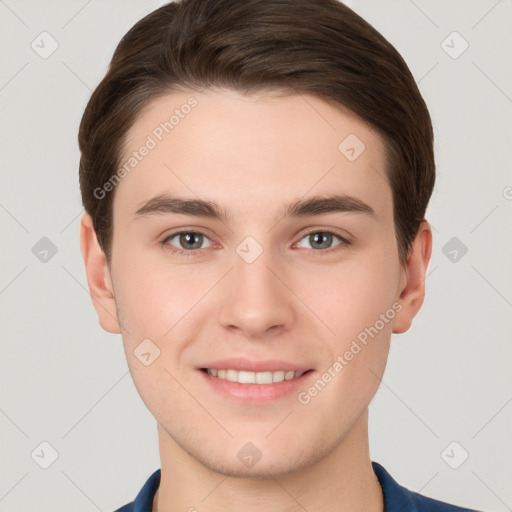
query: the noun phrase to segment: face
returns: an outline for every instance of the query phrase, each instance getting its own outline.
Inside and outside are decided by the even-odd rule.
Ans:
[[[128,365],[141,397],[158,422],[160,435],[207,467],[230,475],[281,475],[306,468],[338,449],[358,425],[377,389],[386,363],[391,334],[408,313],[401,299],[407,282],[405,269],[400,265],[393,219],[392,193],[385,175],[384,148],[379,135],[350,112],[309,95],[278,96],[267,92],[249,96],[226,89],[197,93],[173,93],[151,102],[130,129],[124,150],[123,164],[137,151],[133,165],[115,188],[112,257],[108,280],[115,297],[115,310],[107,319],[106,308],[97,308],[103,326],[114,332],[112,317],[122,334]]]

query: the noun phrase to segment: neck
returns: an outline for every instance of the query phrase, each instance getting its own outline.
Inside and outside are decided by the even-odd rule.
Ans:
[[[153,512],[195,511],[206,512],[228,512],[242,510],[246,512],[266,512],[270,510],[282,512],[293,512],[334,510],[338,512],[384,512],[384,502],[381,487],[371,465],[368,442],[368,414],[366,410],[342,441],[326,457],[306,468],[277,478],[271,475],[265,479],[252,479],[225,475],[211,470],[184,451],[158,423],[158,429],[161,466],[161,476],[160,485],[153,501]]]

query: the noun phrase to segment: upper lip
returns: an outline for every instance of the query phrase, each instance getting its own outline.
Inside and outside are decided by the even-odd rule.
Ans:
[[[269,371],[273,371],[271,372],[282,370],[287,371],[304,372],[311,369],[310,367],[281,360],[250,360],[246,358],[239,357],[239,358],[222,359],[204,363],[198,368],[203,369],[232,369],[240,371],[262,372]]]

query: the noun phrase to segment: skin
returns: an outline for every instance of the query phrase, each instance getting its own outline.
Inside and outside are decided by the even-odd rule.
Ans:
[[[141,146],[155,127],[194,95],[199,104],[116,186],[114,200],[114,233],[110,266],[97,241],[89,214],[81,220],[81,245],[90,292],[101,326],[108,332],[122,334],[127,361],[138,392],[157,421],[162,480],[153,504],[154,512],[196,509],[202,511],[383,511],[383,493],[371,466],[368,439],[368,406],[378,388],[387,360],[391,334],[406,331],[423,303],[425,275],[431,252],[431,231],[428,222],[422,221],[405,265],[400,265],[393,219],[392,193],[386,177],[383,144],[379,135],[350,111],[310,95],[278,96],[270,91],[247,95],[224,88],[202,92],[175,92],[153,101],[140,115],[128,133],[124,157]],[[241,404],[218,394],[198,375],[197,365],[219,358],[241,356],[255,360],[280,359],[307,366],[315,371],[304,391],[343,354],[358,335],[396,304],[401,310],[307,405],[300,404],[295,393],[268,404]],[[230,212],[229,221],[172,213],[134,217],[135,212],[152,197],[165,192],[183,198],[214,201]],[[298,199],[334,193],[351,195],[371,206],[375,215],[350,211],[298,217],[282,217],[283,206]],[[167,247],[191,251],[176,237],[163,240],[183,228],[205,233],[200,251],[192,255],[173,254]],[[348,134],[355,134],[367,147],[352,163],[337,148]],[[134,354],[135,348],[147,337],[160,349],[160,356],[146,367]],[[264,250],[256,260],[248,264],[235,249],[248,236],[252,236]],[[239,462],[237,452],[249,441],[261,451],[261,459],[250,468]],[[347,239],[351,244],[343,243],[335,236],[319,247],[307,234],[330,231]]]

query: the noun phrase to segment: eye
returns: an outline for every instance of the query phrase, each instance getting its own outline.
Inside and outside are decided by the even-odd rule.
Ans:
[[[193,256],[207,248],[212,247],[213,243],[205,234],[197,231],[180,231],[171,234],[161,241],[161,245],[175,254],[187,256]],[[312,251],[314,255],[323,254],[329,254],[334,251],[341,250],[343,246],[350,245],[349,241],[340,235],[330,231],[322,230],[316,230],[306,234],[301,239],[296,245],[300,248],[303,240],[310,246],[302,247]]]
[[[211,240],[202,233],[194,231],[179,231],[168,236],[160,243],[176,254],[192,255],[199,251],[212,245]],[[209,245],[202,247],[205,240],[209,241]],[[174,243],[179,245],[179,247],[175,247],[171,242],[175,239]]]
[[[309,246],[305,248],[311,250],[318,254],[329,253],[333,250],[335,251],[340,249],[344,246],[351,243],[343,237],[333,232],[320,230],[316,231],[313,231],[305,235],[297,244],[300,248],[301,241],[305,239]],[[337,239],[337,243],[333,244]]]

